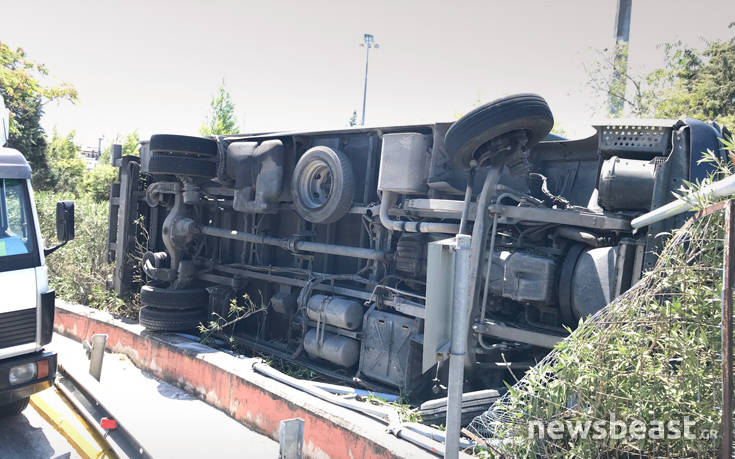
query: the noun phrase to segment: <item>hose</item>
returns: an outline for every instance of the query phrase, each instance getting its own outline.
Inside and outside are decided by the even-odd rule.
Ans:
[[[331,384],[315,381],[309,381],[313,386],[331,393],[341,395],[353,394],[364,397],[372,396],[380,398],[388,402],[397,402],[399,398],[397,395],[370,391],[362,389],[358,389],[350,387]]]
[[[397,412],[389,407],[379,407],[349,399],[345,399],[330,393],[316,386],[312,383],[300,380],[287,375],[271,367],[260,361],[256,361],[252,367],[254,371],[312,395],[320,399],[373,417],[388,424],[388,431],[397,437],[401,438],[436,454],[444,455],[445,449],[443,444],[432,439],[443,432],[427,427],[420,432],[411,428],[416,426],[403,424]]]

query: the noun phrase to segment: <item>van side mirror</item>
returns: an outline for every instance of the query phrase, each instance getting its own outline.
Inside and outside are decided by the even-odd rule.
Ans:
[[[56,208],[56,229],[57,239],[62,242],[66,242],[74,239],[75,235],[74,228],[75,224],[74,205],[74,201],[58,201]]]

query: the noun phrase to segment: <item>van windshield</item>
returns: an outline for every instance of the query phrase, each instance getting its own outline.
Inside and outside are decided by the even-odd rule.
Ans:
[[[34,222],[30,204],[29,194],[24,180],[10,179],[0,179],[0,271],[33,267],[40,265],[38,253],[35,242]]]

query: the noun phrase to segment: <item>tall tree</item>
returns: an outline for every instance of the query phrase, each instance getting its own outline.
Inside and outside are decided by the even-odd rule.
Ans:
[[[122,156],[131,155],[136,156],[140,156],[139,146],[140,148],[140,138],[137,129],[126,135],[118,133],[106,145],[100,155],[98,163],[106,164],[110,164],[110,160],[113,144],[120,144],[122,147]]]
[[[612,73],[608,69],[616,63],[606,54],[588,70],[590,87],[601,96],[616,98],[624,101],[626,111],[637,117],[678,118],[685,115],[707,120],[713,120],[735,128],[735,38],[724,41],[708,41],[702,50],[687,46],[680,41],[662,45],[664,56],[664,66],[644,75],[629,71],[625,76],[631,85],[627,92],[606,77]]]
[[[75,103],[78,98],[77,92],[69,83],[63,83],[57,86],[45,86],[38,81],[50,74],[44,65],[28,59],[22,48],[11,49],[7,44],[0,42],[0,92],[11,114],[8,147],[15,148],[25,155],[34,172],[34,184],[40,188],[47,188],[53,185],[46,155],[46,143],[44,131],[40,124],[44,105],[53,100],[66,100]]]
[[[104,149],[96,163],[94,168],[85,174],[81,184],[81,189],[88,195],[97,201],[103,201],[108,200],[110,191],[110,185],[116,181],[118,177],[118,169],[112,166],[110,158],[113,144],[122,144],[122,156],[129,155],[140,156],[139,147],[140,138],[137,130],[135,130],[126,135],[117,134],[112,140]]]
[[[649,116],[649,109],[647,93],[644,86],[646,78],[627,66],[627,57],[629,50],[627,44],[620,48],[617,44],[614,49],[603,49],[597,58],[590,66],[584,65],[588,76],[588,87],[599,97],[592,108],[596,111],[612,117],[620,117],[628,115],[640,117]],[[616,106],[613,114],[609,113],[609,106]]]
[[[137,130],[131,131],[131,133],[124,137],[124,140],[122,144],[122,156],[129,155],[140,156],[139,148],[140,138]]]
[[[210,103],[211,111],[205,122],[200,129],[200,134],[204,136],[215,135],[222,135],[235,134],[239,132],[238,122],[235,115],[235,106],[231,99],[229,91],[227,90],[223,81],[216,94],[212,99]]]
[[[81,147],[74,142],[75,131],[73,131],[65,136],[61,135],[55,130],[48,145],[47,154],[47,159],[49,167],[51,185],[50,188],[57,192],[63,192],[67,191],[76,193],[84,175],[86,167],[80,156]]]
[[[702,52],[686,46],[679,42],[664,45],[667,65],[648,76],[648,82],[651,87],[650,110],[654,115],[664,117],[676,117],[686,114],[706,119],[713,119],[728,123],[735,121],[735,38],[725,41],[710,41]]]
[[[84,176],[80,186],[83,191],[97,201],[106,201],[109,197],[111,184],[116,181],[118,174],[118,169],[112,166],[108,158],[106,162],[99,160],[93,169],[87,172]]]

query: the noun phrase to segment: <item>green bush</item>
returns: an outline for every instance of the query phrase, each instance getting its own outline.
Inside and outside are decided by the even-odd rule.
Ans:
[[[118,170],[108,163],[100,163],[95,167],[84,175],[81,188],[86,194],[96,201],[107,201],[109,198],[110,186],[117,178]]]
[[[53,135],[49,142],[47,152],[51,182],[47,188],[56,192],[69,192],[78,193],[79,189],[79,185],[85,175],[85,165],[79,155],[81,149],[79,145],[75,144],[74,139],[75,134],[73,130],[65,136],[60,135],[55,129]]]
[[[42,234],[47,247],[56,244],[55,227],[55,212],[57,200],[75,200],[75,239],[46,258],[49,274],[49,281],[59,297],[65,300],[125,315],[133,316],[135,312],[131,309],[130,302],[116,297],[111,291],[105,288],[107,280],[112,277],[113,265],[106,262],[106,248],[108,221],[108,203],[95,200],[92,196],[84,194],[77,198],[70,193],[37,192],[35,197]]]

